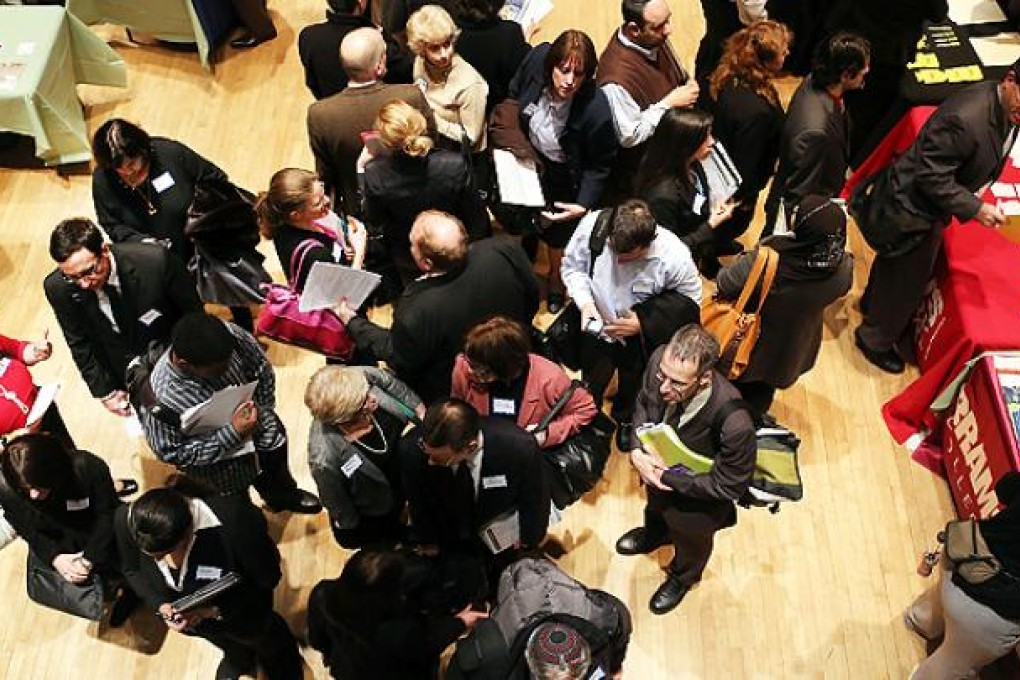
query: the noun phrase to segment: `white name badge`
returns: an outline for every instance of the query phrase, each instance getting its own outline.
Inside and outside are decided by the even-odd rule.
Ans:
[[[167,171],[152,180],[152,185],[157,193],[161,193],[174,186],[175,182],[169,172]]]
[[[347,478],[351,478],[358,469],[362,466],[363,462],[359,455],[355,455],[349,459],[341,466],[341,470]]]
[[[216,580],[222,577],[222,569],[217,567],[203,566],[198,566],[196,572],[196,580]]]
[[[523,115],[528,116],[532,116],[536,113],[538,108],[536,103],[533,102],[526,107],[523,112]]]
[[[632,287],[632,293],[636,295],[643,295],[647,294],[649,295],[654,293],[654,284],[646,281],[635,281]]]
[[[162,316],[162,314],[159,310],[155,309],[151,309],[138,318],[144,325],[149,326],[156,320]]]
[[[692,204],[692,211],[696,214],[701,214],[706,202],[705,196],[701,194],[696,194],[693,199]]]
[[[69,511],[80,511],[88,509],[90,505],[90,499],[87,497],[80,499],[70,499],[66,501],[66,509]]]
[[[511,399],[495,398],[493,400],[493,413],[499,415],[515,415],[516,411],[514,400]]]
[[[494,475],[496,476],[482,477],[482,485],[483,489],[507,488],[508,485],[506,475]]]
[[[604,671],[600,667],[596,667],[594,671],[589,675],[589,680],[601,680],[607,677]]]

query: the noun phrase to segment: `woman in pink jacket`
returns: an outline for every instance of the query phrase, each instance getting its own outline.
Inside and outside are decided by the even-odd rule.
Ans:
[[[519,427],[533,432],[540,447],[547,448],[558,446],[595,418],[597,410],[591,395],[584,389],[577,389],[563,409],[544,431],[535,432],[535,428],[556,402],[570,388],[571,380],[559,365],[530,352],[530,340],[527,331],[518,323],[505,317],[495,317],[473,327],[466,336],[464,350],[457,358],[452,375],[451,396],[467,401],[483,416],[502,416],[513,420]]]

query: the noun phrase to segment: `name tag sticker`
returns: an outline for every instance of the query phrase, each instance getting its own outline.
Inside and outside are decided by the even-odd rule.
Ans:
[[[203,566],[197,566],[196,577],[197,580],[216,580],[222,577],[222,569],[217,567]]]
[[[155,309],[151,309],[138,318],[144,325],[149,326],[156,320],[162,316],[162,314],[159,310]]]
[[[692,204],[692,211],[697,214],[701,214],[706,202],[705,196],[701,194],[696,194],[693,199]]]
[[[341,470],[347,478],[351,478],[358,469],[362,466],[363,462],[359,455],[355,455],[342,464]]]
[[[164,192],[175,184],[174,180],[168,171],[167,171],[152,180],[152,187],[159,193]]]
[[[70,499],[66,501],[66,507],[68,511],[80,511],[88,509],[90,505],[90,499],[87,497],[80,499]]]
[[[507,488],[507,479],[505,475],[494,475],[496,476],[484,477],[482,479],[482,485],[484,489]]]
[[[601,680],[607,677],[604,671],[600,667],[596,667],[594,671],[589,675],[589,680]]]
[[[632,293],[636,295],[650,294],[654,294],[654,284],[646,281],[635,281],[632,287]]]
[[[494,414],[503,415],[515,415],[516,411],[514,400],[501,398],[493,398],[493,410]]]

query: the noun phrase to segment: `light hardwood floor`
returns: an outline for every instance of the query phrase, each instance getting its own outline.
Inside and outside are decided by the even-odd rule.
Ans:
[[[851,331],[861,317],[854,306],[866,279],[868,256],[855,233],[851,241],[858,255],[855,286],[848,299],[829,310],[819,365],[793,388],[780,394],[773,413],[803,437],[801,456],[807,498],[774,516],[764,511],[741,511],[739,525],[720,534],[704,580],[673,614],[657,618],[647,611],[647,600],[660,581],[663,557],[622,557],[613,552],[617,536],[640,521],[644,497],[625,458],[615,456],[598,491],[572,509],[554,532],[570,549],[560,563],[585,583],[612,591],[630,605],[636,625],[623,675],[629,678],[764,678],[904,678],[923,653],[922,645],[901,625],[900,612],[928,584],[913,573],[917,557],[952,511],[945,483],[916,465],[890,439],[880,419],[880,404],[907,385],[915,373],[891,378],[868,365],[853,348]],[[300,28],[321,20],[325,3],[319,0],[269,0],[280,37],[247,53],[224,50],[212,75],[202,71],[196,56],[126,43],[121,28],[99,28],[128,63],[128,89],[83,88],[90,131],[111,115],[139,121],[150,133],[179,139],[224,168],[237,183],[254,190],[264,189],[272,172],[285,166],[314,167],[305,132],[305,110],[310,101],[295,47]],[[55,222],[72,215],[93,215],[88,175],[63,177],[53,170],[0,170],[0,332],[34,339],[50,328],[55,357],[34,371],[39,381],[62,380],[61,410],[80,445],[105,457],[117,475],[141,475],[137,442],[86,393],[41,291],[41,279],[52,266],[46,251],[48,235]],[[140,618],[122,631],[110,631],[34,606],[24,594],[24,543],[0,551],[0,584],[4,613],[0,620],[0,678],[45,680],[63,678],[211,678],[220,655],[210,644],[171,633],[154,654],[160,636]],[[318,579],[336,576],[348,555],[333,542],[324,514],[314,518],[269,516],[286,564],[276,603],[297,632],[304,630],[304,600]],[[277,369],[279,410],[291,433],[291,467],[305,488],[312,488],[303,453],[309,420],[301,399],[306,380],[323,361],[314,355],[274,344],[269,354]],[[586,29],[601,49],[619,20],[616,0],[558,0],[536,39],[551,40],[566,26]],[[703,29],[698,2],[673,0],[676,49],[689,65]],[[279,265],[271,254],[271,270],[279,277]]]

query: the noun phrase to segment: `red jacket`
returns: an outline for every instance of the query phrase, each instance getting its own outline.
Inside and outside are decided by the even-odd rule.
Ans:
[[[29,343],[20,341],[0,335],[0,435],[4,435],[25,426],[28,412],[23,409],[30,409],[36,397],[37,390],[27,367],[22,360],[24,349]]]
[[[560,366],[536,354],[529,354],[529,372],[517,421],[518,426],[525,429],[530,425],[538,424],[570,386],[571,380]],[[557,418],[550,423],[544,448],[557,446],[576,433],[595,418],[598,411],[588,390],[579,389],[573,395]],[[462,399],[476,408],[480,415],[489,416],[489,399],[486,389],[469,381],[469,368],[464,355],[460,353],[456,360],[452,376],[451,396]]]

